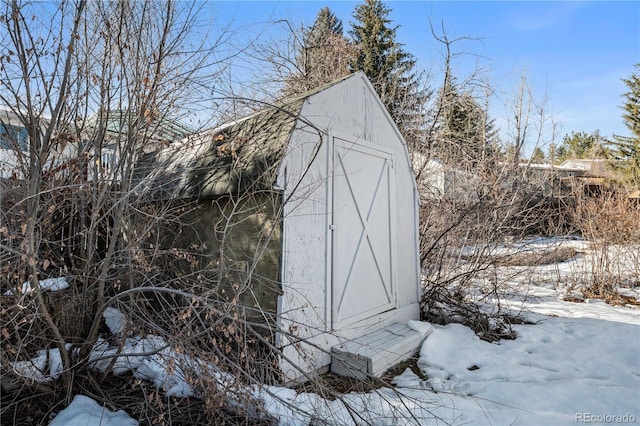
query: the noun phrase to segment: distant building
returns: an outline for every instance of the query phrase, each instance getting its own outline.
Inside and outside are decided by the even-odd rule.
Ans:
[[[90,171],[90,176],[100,172],[102,177],[108,176],[120,159],[125,142],[133,137],[137,138],[143,143],[139,152],[144,153],[155,151],[194,132],[194,130],[174,120],[165,118],[136,125],[136,115],[127,110],[110,110],[103,113],[99,112],[89,117],[80,138],[70,138],[64,143],[54,145],[54,151],[48,155],[48,163],[42,166],[49,170],[59,167],[64,168],[66,162],[78,156],[79,151],[86,150],[85,162]],[[20,116],[20,112],[7,108],[0,108],[0,179],[24,179],[23,172],[29,168],[29,132]],[[95,140],[100,140],[100,153],[94,153],[90,143]],[[41,122],[41,129],[43,132],[47,122],[44,118]],[[118,179],[117,173],[110,178]],[[101,158],[92,158],[97,155]]]
[[[527,175],[530,185],[538,191],[543,197],[562,198],[574,196],[579,193],[596,194],[600,192],[610,183],[616,179],[616,175],[610,166],[610,160],[602,159],[570,159],[558,165],[546,164],[521,164],[522,167],[527,169]]]
[[[176,141],[178,141],[195,132],[195,130],[175,120],[167,118],[156,119],[150,122],[136,123],[139,118],[133,111],[118,109],[115,110],[101,111],[89,117],[86,135],[88,141],[96,137],[98,132],[103,132],[100,158],[97,162],[104,172],[108,173],[120,160],[124,143],[129,138],[138,138],[144,142],[140,154],[153,152],[161,149]]]
[[[420,194],[423,199],[444,199],[469,200],[474,198],[477,194],[473,184],[477,179],[473,174],[466,171],[449,166],[438,160],[433,158],[429,159],[425,156],[420,154],[413,154],[412,159],[413,168]]]
[[[21,170],[28,164],[29,154],[29,133],[27,128],[22,121],[20,115],[20,111],[4,107],[0,107],[0,179],[22,178]],[[46,121],[42,120],[40,124],[43,129]]]

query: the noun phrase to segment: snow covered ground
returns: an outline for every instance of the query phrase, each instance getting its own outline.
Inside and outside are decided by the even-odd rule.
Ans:
[[[422,347],[418,364],[428,379],[422,380],[409,369],[394,379],[395,389],[381,389],[368,393],[352,393],[334,401],[325,400],[315,394],[296,392],[288,388],[268,387],[253,390],[256,396],[262,398],[268,411],[284,425],[307,425],[315,418],[330,424],[413,425],[418,424],[491,425],[555,425],[640,423],[640,310],[636,307],[615,307],[598,300],[575,303],[563,300],[569,283],[572,275],[584,269],[590,258],[587,254],[561,264],[540,266],[533,273],[514,275],[513,279],[527,291],[500,302],[527,311],[525,318],[532,323],[514,326],[518,338],[494,343],[483,342],[469,329],[461,325],[435,326]],[[76,425],[137,424],[123,412],[111,412],[91,403],[88,397],[78,397],[52,421],[52,425]],[[134,369],[136,375],[182,395],[189,394],[189,386],[180,384],[180,374],[166,372],[165,358],[172,355],[164,349],[152,358],[120,363],[118,367]],[[114,332],[118,330],[117,312],[109,312],[107,316]],[[131,340],[131,346],[152,344],[148,339]],[[625,289],[626,294],[640,296],[640,287]],[[504,270],[511,275],[514,266]]]
[[[101,406],[95,400],[83,395],[76,395],[70,405],[64,410],[58,414],[50,424],[50,426],[90,426],[94,425],[109,426],[134,426],[139,423],[134,420],[125,412],[121,410],[114,412],[108,410]]]

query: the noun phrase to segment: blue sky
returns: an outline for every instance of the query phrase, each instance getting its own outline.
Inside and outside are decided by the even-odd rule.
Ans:
[[[452,65],[459,80],[463,80],[477,66],[496,91],[490,102],[491,113],[502,130],[503,137],[507,137],[507,118],[523,74],[527,77],[535,99],[541,103],[546,97],[545,107],[547,115],[557,124],[556,131],[560,138],[571,131],[600,131],[605,138],[614,134],[629,134],[622,121],[620,107],[626,87],[621,80],[632,74],[634,64],[640,62],[640,2],[540,2],[385,1],[392,11],[389,17],[398,27],[397,38],[417,58],[419,67],[431,72],[434,86],[439,83],[443,51],[442,46],[433,39],[429,27],[430,20],[437,27],[444,25],[449,38],[466,36],[477,39],[456,43],[455,50],[466,53],[457,57]],[[214,20],[218,23],[230,23],[231,27],[250,26],[249,34],[265,31],[261,36],[279,39],[278,28],[267,24],[285,18],[295,24],[311,24],[320,8],[326,5],[342,20],[346,31],[351,21],[353,9],[360,2],[348,1],[272,1],[238,2],[227,1],[215,4]],[[550,137],[547,129],[544,143],[548,144]]]

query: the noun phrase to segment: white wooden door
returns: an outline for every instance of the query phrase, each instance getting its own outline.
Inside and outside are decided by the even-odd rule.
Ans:
[[[332,249],[332,286],[331,290],[332,308],[332,325],[334,329],[375,315],[395,307],[396,301],[393,264],[394,250],[392,234],[393,230],[393,158],[393,154],[368,145],[351,143],[334,137],[333,164],[333,182]]]

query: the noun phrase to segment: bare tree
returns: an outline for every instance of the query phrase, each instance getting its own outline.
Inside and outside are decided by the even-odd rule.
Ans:
[[[81,0],[56,4],[13,1],[1,4],[0,101],[6,109],[2,122],[27,131],[28,150],[12,150],[12,174],[2,181],[0,199],[0,287],[13,293],[3,303],[2,322],[13,331],[2,333],[1,372],[2,385],[63,396],[69,402],[80,377],[88,373],[88,355],[97,340],[103,313],[115,294],[151,282],[157,272],[148,265],[145,229],[156,221],[179,217],[179,209],[141,210],[135,177],[140,158],[193,131],[178,122],[203,96],[196,96],[205,86],[213,84],[224,68],[217,51],[227,35],[200,39],[192,32],[199,27],[201,4],[180,2],[88,2]],[[16,363],[31,359],[36,350],[54,348],[61,354],[63,391],[53,383],[35,381],[15,370]],[[71,288],[60,295],[50,293],[40,285],[43,279],[64,276]],[[14,409],[22,397],[3,404],[3,411]],[[151,220],[140,221],[141,211]]]
[[[479,67],[458,82],[453,62],[466,55],[473,57],[469,52],[457,50],[459,43],[478,39],[467,37],[450,38],[444,28],[437,34],[432,25],[432,35],[443,47],[442,84],[431,107],[431,117],[423,150],[414,151],[414,166],[422,193],[421,226],[421,257],[424,276],[423,313],[425,319],[436,322],[461,322],[467,324],[483,338],[489,340],[513,337],[510,326],[516,314],[502,309],[498,301],[506,293],[516,291],[495,273],[497,267],[507,261],[496,252],[497,245],[533,234],[543,234],[554,231],[554,207],[544,203],[539,178],[520,163],[520,154],[526,146],[543,144],[549,121],[544,102],[536,103],[524,79],[513,104],[509,105],[508,140],[501,142],[488,111],[489,99],[494,97],[494,90]],[[503,143],[513,148],[505,161],[501,147]],[[542,258],[529,261],[539,262]]]

